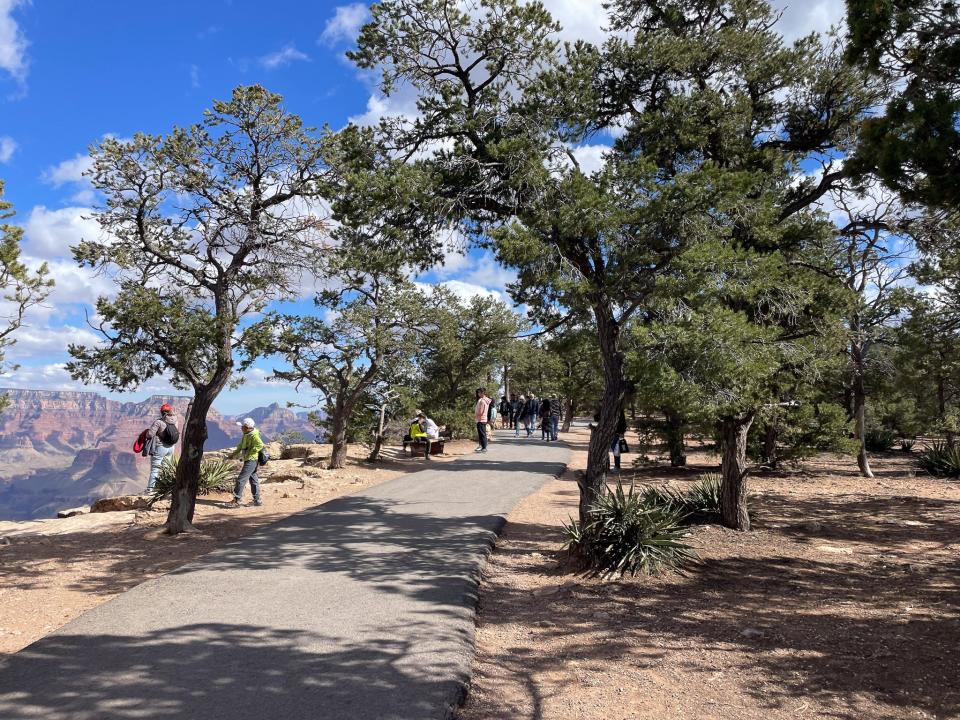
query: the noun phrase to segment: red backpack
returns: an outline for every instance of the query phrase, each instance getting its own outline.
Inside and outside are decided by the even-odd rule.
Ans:
[[[149,429],[144,429],[140,434],[135,441],[133,445],[133,451],[136,453],[141,453],[146,443]]]

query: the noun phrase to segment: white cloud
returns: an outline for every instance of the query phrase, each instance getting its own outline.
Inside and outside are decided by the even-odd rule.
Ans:
[[[13,16],[13,12],[19,5],[23,4],[22,0],[0,0],[0,70],[6,71],[14,80],[21,85],[25,84],[28,68],[26,53],[28,43]]]
[[[570,149],[579,164],[581,170],[585,175],[589,175],[602,169],[606,164],[607,159],[605,154],[611,150],[609,146],[601,144],[584,145]]]
[[[0,163],[5,163],[9,161],[18,147],[17,143],[10,136],[0,136]]]
[[[297,49],[293,44],[289,44],[280,50],[270,54],[260,57],[258,62],[265,68],[271,70],[286,66],[297,61],[310,61],[309,56]]]
[[[93,164],[92,158],[86,154],[78,154],[73,158],[63,161],[54,166],[47,169],[43,174],[43,180],[57,187],[70,183],[88,183],[88,178],[84,177],[83,173],[89,170]]]
[[[80,267],[72,259],[60,258],[51,260],[46,260],[51,278],[55,281],[55,285],[47,301],[56,305],[71,303],[80,303],[93,305],[98,297],[116,295],[117,287],[111,280],[89,268]],[[32,268],[39,266],[41,260],[33,258],[25,258],[25,263]]]
[[[200,80],[199,67],[193,63],[190,67],[190,73],[191,87],[196,88],[200,88]]]
[[[366,3],[355,3],[337,7],[333,17],[328,20],[318,40],[319,43],[329,46],[342,42],[352,43],[358,35],[361,28],[370,15]]]
[[[40,326],[33,326],[26,324],[17,331],[15,338],[16,342],[10,354],[14,361],[21,361],[28,358],[35,359],[49,358],[64,352],[69,344],[96,345],[103,339],[88,327],[62,326],[58,327]]]
[[[608,14],[603,5],[604,0],[544,0],[543,4],[553,17],[561,26],[560,38],[565,41],[585,40],[595,44],[601,44],[608,36],[606,29],[608,25]]]
[[[56,210],[51,210],[41,204],[32,209],[25,226],[24,255],[45,259],[71,257],[70,247],[83,239],[94,239],[102,237],[99,224],[90,217],[91,209],[83,207],[69,207]]]

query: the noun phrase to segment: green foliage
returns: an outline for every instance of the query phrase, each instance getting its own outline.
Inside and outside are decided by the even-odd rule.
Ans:
[[[232,490],[237,472],[235,465],[227,460],[219,459],[206,459],[201,462],[199,478],[198,495],[202,496],[215,492],[227,492]],[[178,458],[174,456],[169,456],[163,460],[150,502],[154,503],[171,493],[175,486],[176,471],[178,466]]]
[[[865,445],[868,451],[884,453],[890,452],[893,448],[896,441],[896,435],[893,431],[886,428],[869,428],[865,434]]]
[[[907,453],[911,453],[915,445],[915,439],[909,438],[903,438],[900,442],[900,448],[902,452]]]
[[[721,506],[721,489],[722,477],[717,473],[707,473],[699,476],[698,481],[686,492],[670,487],[647,486],[641,494],[642,502],[650,508],[657,508],[676,514],[684,524],[715,522],[719,517]]]
[[[917,461],[920,468],[937,477],[960,478],[960,445],[952,445],[936,442],[931,447],[921,451]]]
[[[24,229],[1,222],[15,215],[11,203],[4,200],[4,182],[0,179],[0,298],[3,302],[3,306],[0,310],[0,375],[11,368],[4,363],[6,349],[15,343],[14,333],[20,328],[26,312],[29,308],[42,302],[49,294],[54,282],[49,276],[48,266],[45,262],[35,271],[30,270],[20,261],[20,246]],[[8,403],[8,399],[4,396],[0,396],[0,412]]]
[[[655,575],[667,570],[679,571],[697,559],[694,551],[681,539],[685,531],[681,515],[670,508],[651,506],[632,485],[627,493],[619,482],[614,491],[605,490],[591,508],[588,520],[584,525],[572,520],[565,528],[567,535],[567,550],[571,557],[594,576],[609,577],[640,573]]]
[[[846,166],[853,173],[874,173],[910,201],[937,205],[953,211],[960,205],[960,56],[956,39],[960,33],[960,11],[956,2],[938,0],[848,0],[849,58],[896,88],[883,113],[865,122],[859,149]]]
[[[499,400],[496,389],[491,381],[492,375],[508,357],[514,337],[522,326],[521,318],[502,301],[486,296],[476,296],[465,302],[443,286],[437,286],[424,303],[430,310],[423,311],[422,330],[417,356],[420,378],[418,382],[421,408],[439,424],[445,424],[460,436],[469,436],[475,432],[473,413],[476,388],[485,387],[490,397]]]

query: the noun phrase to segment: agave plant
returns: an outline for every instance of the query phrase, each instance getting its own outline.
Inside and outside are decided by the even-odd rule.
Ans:
[[[568,537],[567,548],[569,555],[581,564],[590,575],[604,577],[642,573],[652,575],[668,570],[680,571],[688,564],[696,560],[696,553],[680,539],[685,531],[681,516],[675,511],[649,505],[644,499],[644,494],[636,492],[633,484],[626,492],[619,481],[616,490],[606,490],[591,507],[588,520],[583,526],[572,520],[565,528]]]
[[[900,447],[902,452],[907,453],[911,453],[915,445],[915,439],[911,438],[903,438],[900,442]]]
[[[924,470],[932,475],[937,477],[960,478],[960,446],[934,442],[931,447],[921,452],[918,458],[918,465]]]
[[[231,490],[233,486],[233,478],[236,473],[235,467],[229,462],[223,459],[211,459],[201,461],[198,489],[198,495],[206,495],[212,492],[225,492]],[[169,455],[162,463],[150,502],[152,504],[170,494],[174,488],[178,458]]]

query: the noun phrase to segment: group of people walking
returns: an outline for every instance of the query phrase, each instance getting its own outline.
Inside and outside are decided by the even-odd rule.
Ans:
[[[526,433],[525,437],[531,437],[538,428],[541,433],[541,439],[549,442],[558,440],[559,425],[562,417],[562,404],[557,398],[539,398],[531,391],[528,395],[511,394],[510,398],[503,396],[499,405],[499,411],[501,419],[501,427],[515,430],[515,437],[520,437],[521,429]]]

